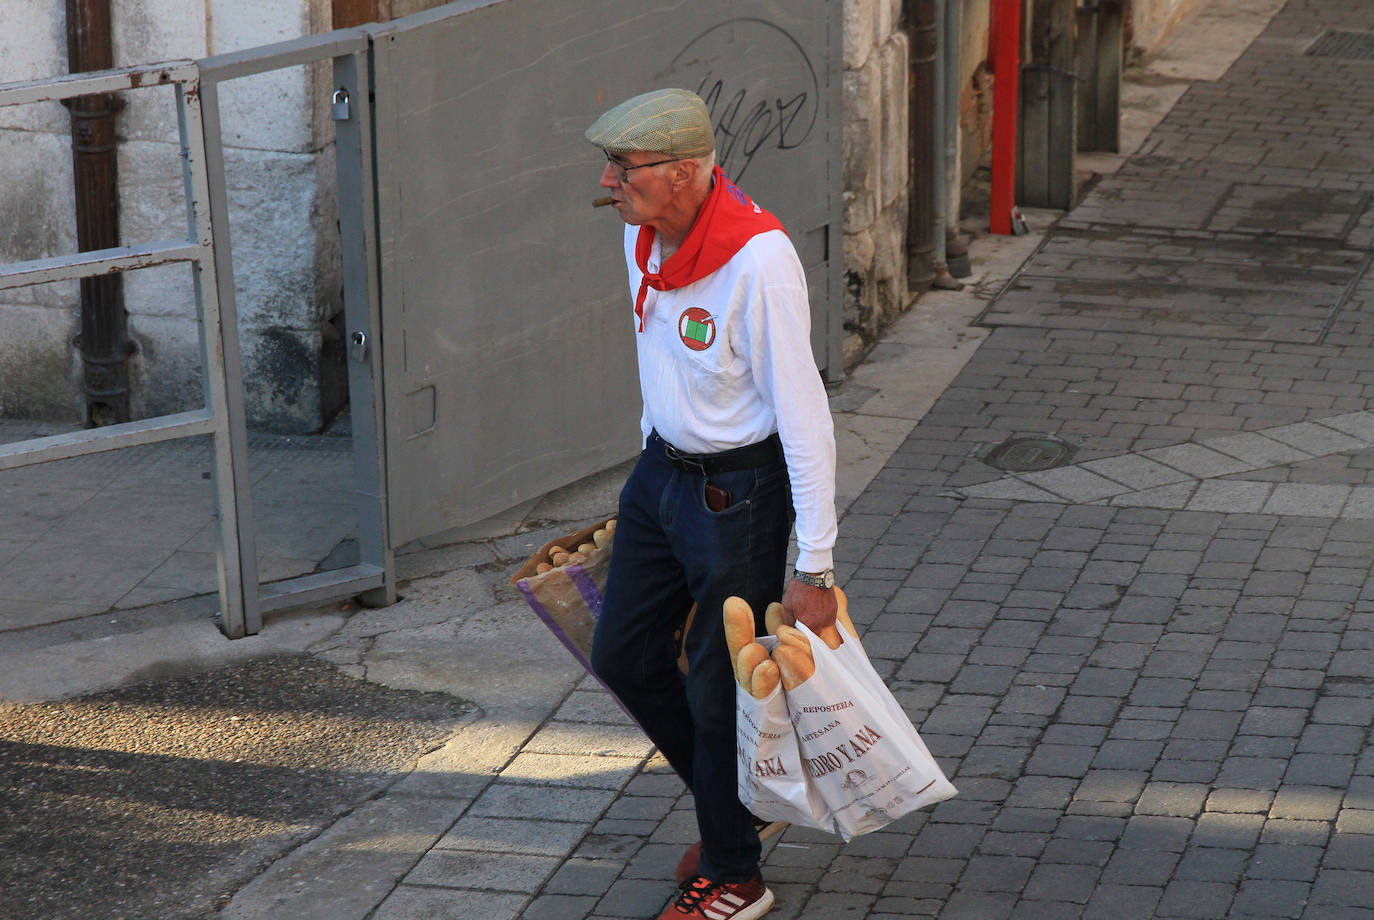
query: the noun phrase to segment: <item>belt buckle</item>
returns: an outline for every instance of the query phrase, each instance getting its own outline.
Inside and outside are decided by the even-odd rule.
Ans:
[[[690,471],[694,471],[703,476],[707,475],[704,464],[700,459],[683,454],[668,442],[664,441],[665,455],[673,462]]]

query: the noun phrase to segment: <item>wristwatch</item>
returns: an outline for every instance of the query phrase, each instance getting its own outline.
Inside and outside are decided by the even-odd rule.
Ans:
[[[817,588],[829,589],[834,586],[835,582],[833,569],[828,569],[820,573],[809,573],[794,569],[793,577],[798,581]]]

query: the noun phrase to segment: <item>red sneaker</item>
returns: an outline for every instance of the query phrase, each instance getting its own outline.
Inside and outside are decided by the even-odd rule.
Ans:
[[[675,870],[675,881],[679,886],[696,877],[699,873],[701,843],[698,841],[690,846],[685,852]],[[788,827],[788,821],[769,821],[754,817],[754,825],[761,841],[769,839]]]
[[[760,875],[756,875],[751,881],[734,883],[718,883],[699,876],[682,886],[675,900],[660,916],[657,920],[755,920],[769,911],[774,903],[774,895],[763,883]]]

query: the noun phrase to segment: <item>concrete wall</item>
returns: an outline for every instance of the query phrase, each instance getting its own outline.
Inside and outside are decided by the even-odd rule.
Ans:
[[[221,89],[227,177],[250,418],[256,428],[287,432],[316,431],[325,420],[327,394],[322,394],[320,358],[328,320],[340,307],[331,150],[317,134],[315,113],[328,89],[317,66],[228,82]],[[201,57],[328,30],[328,0],[143,0],[113,4],[113,42],[116,67]],[[71,184],[70,123],[64,108],[51,103],[0,110],[0,158],[6,175],[0,194],[0,260],[11,261],[72,252],[76,248]],[[0,294],[0,415],[78,420],[82,412],[79,362],[69,342],[78,325],[78,286],[62,283]],[[139,347],[130,369],[135,414],[147,417],[202,404],[199,335],[189,269],[179,266],[125,273],[125,293],[131,335]],[[126,106],[118,117],[121,237],[125,244],[184,237],[186,226],[174,94],[165,87],[123,93]],[[41,0],[8,0],[0,40],[0,82],[53,77],[67,72],[64,6]]]

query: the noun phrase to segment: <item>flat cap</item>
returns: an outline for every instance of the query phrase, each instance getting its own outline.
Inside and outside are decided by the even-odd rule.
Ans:
[[[652,91],[629,99],[602,114],[584,134],[590,142],[610,153],[649,152],[680,158],[705,156],[714,150],[714,135],[708,111],[700,97],[688,90],[671,88]]]

